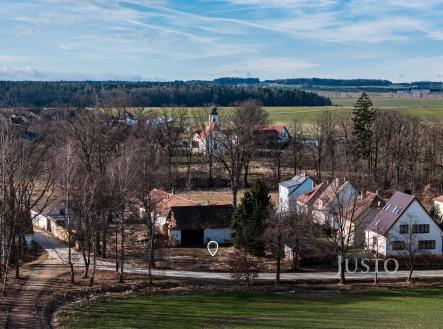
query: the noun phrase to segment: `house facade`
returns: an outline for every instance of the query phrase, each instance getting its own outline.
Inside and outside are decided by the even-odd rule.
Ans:
[[[167,220],[167,224],[168,238],[171,245],[184,247],[195,246],[197,247],[206,245],[210,241],[215,241],[221,244],[230,243],[232,232],[230,228],[233,211],[232,205],[222,205],[214,204],[212,205],[200,205],[172,207],[170,215]]]
[[[442,254],[442,231],[419,201],[414,196],[400,192],[396,192],[386,203],[384,207],[379,211],[373,220],[367,227],[365,231],[365,241],[367,250],[376,253],[387,256],[400,254],[406,250],[412,250],[417,254]]]
[[[322,225],[329,225],[334,228],[334,214],[341,209],[347,209],[348,205],[356,200],[358,196],[357,190],[352,186],[350,182],[343,178],[336,178],[327,187],[324,191],[314,202],[312,208],[312,215],[315,222]]]
[[[258,140],[260,144],[284,144],[289,142],[290,136],[289,132],[285,126],[281,125],[270,124],[262,127],[256,132]]]
[[[348,244],[357,248],[364,248],[365,244],[365,229],[378,213],[384,206],[385,202],[378,194],[370,192],[362,192],[355,201],[349,204],[346,210],[344,218],[345,222],[345,236],[349,238]]]
[[[292,179],[285,181],[279,183],[279,211],[284,212],[294,210],[297,205],[297,198],[307,192],[312,190],[314,186],[314,182],[312,178],[303,173],[292,178]]]

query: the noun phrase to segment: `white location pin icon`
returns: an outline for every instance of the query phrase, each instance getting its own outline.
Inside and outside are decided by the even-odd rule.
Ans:
[[[215,241],[209,241],[207,245],[207,247],[208,251],[211,256],[215,256],[218,251],[219,246],[217,242]]]

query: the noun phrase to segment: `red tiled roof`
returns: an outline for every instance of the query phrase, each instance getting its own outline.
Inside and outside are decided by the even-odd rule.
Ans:
[[[280,135],[283,129],[285,129],[285,126],[281,125],[269,124],[264,126],[259,130],[264,131],[275,131]]]
[[[320,184],[313,187],[313,189],[301,195],[297,198],[297,200],[307,205],[312,205],[315,201],[318,196],[327,188],[327,184],[325,183],[320,183]]]
[[[192,206],[199,205],[199,203],[173,194],[168,193],[164,191],[156,189],[153,189],[150,193],[151,203],[155,205],[155,208],[158,213],[162,215],[167,215],[172,207],[185,206]]]
[[[406,210],[412,203],[416,199],[415,196],[399,192],[395,192],[393,196],[388,200],[384,208],[379,211],[371,223],[367,227],[366,229],[372,231],[381,235],[385,235]],[[398,209],[398,211],[394,210]]]

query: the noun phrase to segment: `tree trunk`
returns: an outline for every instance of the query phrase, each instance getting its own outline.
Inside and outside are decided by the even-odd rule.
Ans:
[[[346,284],[345,269],[346,264],[345,257],[342,257],[341,260],[340,277],[340,284]]]

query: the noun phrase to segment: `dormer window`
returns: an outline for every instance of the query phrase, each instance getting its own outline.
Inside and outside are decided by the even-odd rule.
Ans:
[[[388,203],[387,202],[384,208],[385,211],[386,209],[386,211],[392,206]]]

